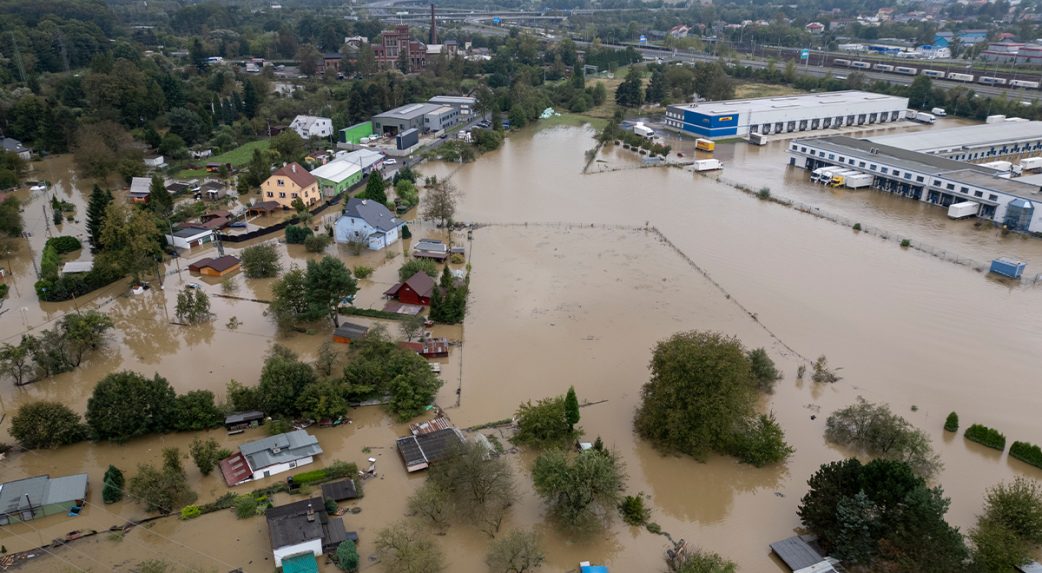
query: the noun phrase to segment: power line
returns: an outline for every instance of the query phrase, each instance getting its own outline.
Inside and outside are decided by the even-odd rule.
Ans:
[[[65,558],[60,556],[45,548],[42,546],[38,548],[38,549],[66,563],[73,568],[84,573],[89,573],[89,571],[78,566],[72,562]],[[23,536],[9,530],[4,532],[23,539]]]

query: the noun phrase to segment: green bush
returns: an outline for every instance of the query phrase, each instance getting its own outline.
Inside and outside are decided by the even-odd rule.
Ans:
[[[972,424],[965,432],[965,437],[970,440],[1000,451],[1004,450],[1006,442],[1006,437],[996,430],[979,424]]]
[[[347,540],[339,544],[336,551],[337,564],[339,568],[345,571],[352,572],[357,571],[359,563],[359,556],[354,542]]]
[[[642,494],[635,496],[626,496],[623,500],[619,507],[620,512],[624,521],[628,524],[634,526],[644,525],[650,517],[650,510],[645,507]]]
[[[313,236],[313,231],[308,227],[301,225],[290,225],[285,228],[286,240],[287,244],[303,244],[309,236]]]
[[[5,298],[7,297],[9,289],[9,286],[6,284],[0,284],[0,299]]]
[[[336,501],[331,498],[324,498],[324,504],[325,510],[327,514],[331,515],[335,514],[338,508]]]
[[[238,519],[246,519],[255,516],[257,513],[258,504],[255,498],[251,495],[243,495],[235,498],[234,505],[234,510]]]
[[[202,515],[202,510],[199,506],[195,505],[187,505],[181,509],[180,514],[180,519],[185,520],[193,519]]]
[[[327,235],[309,235],[304,240],[305,250],[308,252],[318,253],[323,252],[330,243],[332,239]]]
[[[352,271],[355,277],[359,279],[363,279],[367,278],[373,274],[374,270],[373,268],[368,266],[362,265],[356,265]]]
[[[1036,445],[1026,442],[1016,441],[1010,446],[1009,456],[1036,467],[1042,468],[1042,448]]]
[[[52,245],[59,255],[70,253],[82,248],[82,244],[76,237],[68,236],[57,236],[46,240],[45,248]]]
[[[947,417],[944,426],[944,430],[951,432],[956,432],[959,427],[959,419],[957,413],[953,411]]]
[[[301,486],[321,482],[327,480],[328,476],[325,469],[319,469],[306,472],[303,472],[292,476],[294,484]]]
[[[40,300],[50,302],[59,302],[69,300],[74,297],[81,296],[110,284],[122,277],[119,273],[100,268],[96,268],[89,273],[70,275],[53,278],[43,278],[35,283],[35,290]]]
[[[398,313],[385,311],[378,309],[372,309],[352,307],[342,307],[338,310],[341,314],[393,320],[402,320],[408,316]]]
[[[855,223],[853,226],[853,230],[858,231],[862,230],[861,224],[859,223]]]
[[[906,239],[905,239],[901,241],[900,246],[903,248],[907,248],[911,246],[910,240]]]

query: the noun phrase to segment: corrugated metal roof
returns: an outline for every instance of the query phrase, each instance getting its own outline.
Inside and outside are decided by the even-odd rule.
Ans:
[[[316,438],[303,430],[294,430],[296,431],[276,435],[240,445],[240,451],[254,471],[273,465],[292,461],[321,454],[322,450]]]
[[[50,480],[48,486],[46,496],[44,501],[45,505],[81,500],[85,498],[87,487],[88,477],[86,473],[55,478]]]
[[[791,570],[796,571],[804,568],[813,566],[824,561],[824,558],[805,541],[798,536],[794,536],[789,538],[769,544],[771,549]]]
[[[361,172],[361,166],[341,157],[315,169],[310,173],[315,177],[339,183],[344,181],[356,174]]]
[[[966,126],[943,129],[935,129],[898,134],[872,137],[868,138],[873,142],[926,153],[1018,142],[1042,139],[1042,121],[1015,122],[1003,121],[997,123]]]
[[[705,113],[708,109],[710,114],[745,113],[776,109],[781,101],[788,106],[794,106],[808,108],[835,107],[845,107],[862,102],[869,102],[892,101],[895,109],[902,109],[907,107],[907,98],[885,95],[869,92],[852,90],[846,91],[815,93],[781,97],[770,97],[710,102],[695,104],[678,105],[674,107]]]

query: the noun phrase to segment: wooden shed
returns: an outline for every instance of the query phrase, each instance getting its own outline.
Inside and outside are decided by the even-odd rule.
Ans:
[[[214,276],[221,277],[236,271],[240,269],[240,261],[237,257],[230,255],[225,255],[220,257],[214,258],[207,257],[189,265],[189,271],[198,273],[207,276]]]
[[[333,342],[348,344],[363,337],[367,334],[368,328],[364,326],[351,323],[344,322],[334,330],[333,337]]]
[[[434,279],[422,271],[419,271],[404,282],[395,284],[383,294],[387,296],[394,298],[403,303],[417,305],[429,305],[435,286]]]

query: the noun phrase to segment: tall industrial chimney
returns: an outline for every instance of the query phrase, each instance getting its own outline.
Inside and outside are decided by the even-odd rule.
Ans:
[[[429,44],[438,44],[438,40],[436,23],[435,10],[435,6],[432,2],[431,7],[431,18],[430,31]]]

